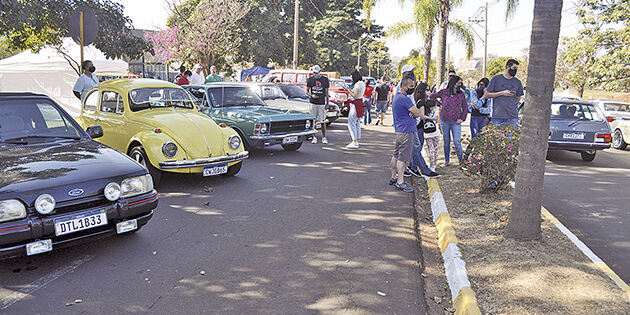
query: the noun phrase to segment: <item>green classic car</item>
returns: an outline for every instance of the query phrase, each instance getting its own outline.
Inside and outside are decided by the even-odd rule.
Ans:
[[[313,115],[297,111],[271,108],[247,85],[236,83],[215,83],[203,85],[189,85],[183,87],[197,99],[201,113],[207,115],[220,124],[225,124],[236,130],[244,141],[246,149],[253,148],[263,148],[268,146],[280,144],[285,150],[294,151],[300,148],[303,142],[311,139],[316,132],[313,122],[315,118]]]

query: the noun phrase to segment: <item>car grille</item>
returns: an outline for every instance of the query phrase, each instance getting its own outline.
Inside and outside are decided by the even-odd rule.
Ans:
[[[295,121],[286,121],[272,122],[270,126],[270,133],[273,134],[301,131],[305,130],[305,126],[306,120],[299,120]]]
[[[100,198],[95,200],[94,199],[88,200],[76,200],[70,204],[64,205],[59,206],[54,209],[54,213],[57,214],[65,213],[82,210],[99,207],[108,205],[114,203],[104,198]],[[79,203],[73,203],[77,201]]]

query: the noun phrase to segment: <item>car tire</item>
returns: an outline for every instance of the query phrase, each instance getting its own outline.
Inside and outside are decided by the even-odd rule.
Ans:
[[[620,129],[617,129],[613,132],[612,139],[613,148],[621,150],[625,150],[627,146],[627,144],[624,139],[623,135]]]
[[[283,149],[287,151],[295,151],[299,149],[302,145],[302,142],[297,142],[299,143],[287,144],[282,144]]]
[[[240,170],[242,166],[242,162],[240,162],[228,167],[228,172],[220,175],[227,177],[228,177],[236,175]]]
[[[158,187],[161,179],[162,172],[153,166],[150,162],[142,146],[135,146],[129,151],[129,156],[137,162],[147,168],[152,178],[154,187]]]
[[[596,151],[592,150],[588,150],[590,151],[582,151],[580,152],[582,160],[585,161],[589,161],[587,162],[593,161],[596,155]]]

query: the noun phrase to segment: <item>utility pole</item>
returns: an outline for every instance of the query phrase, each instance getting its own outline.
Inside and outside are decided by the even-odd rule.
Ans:
[[[377,78],[380,79],[380,67],[381,51],[381,45],[379,44],[378,52],[377,67]]]
[[[361,37],[359,37],[358,42],[358,46],[357,63],[357,70],[360,70],[360,63],[361,47]]]
[[[485,4],[485,8],[484,27],[484,50],[483,69],[483,73],[482,77],[486,77],[487,61],[487,52],[488,44],[487,40],[488,34],[488,3],[486,0]]]
[[[293,68],[296,69],[298,68],[298,42],[299,20],[299,0],[296,0],[295,3],[294,24],[294,32],[293,63]]]

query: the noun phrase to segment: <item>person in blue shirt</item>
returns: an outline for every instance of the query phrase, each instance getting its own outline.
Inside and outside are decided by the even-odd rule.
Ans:
[[[489,123],[492,111],[492,107],[493,99],[484,97],[485,90],[489,83],[489,78],[482,78],[477,84],[476,90],[473,90],[471,94],[471,99],[469,103],[468,109],[471,114],[470,124],[471,134],[472,138],[478,137],[484,127]]]

